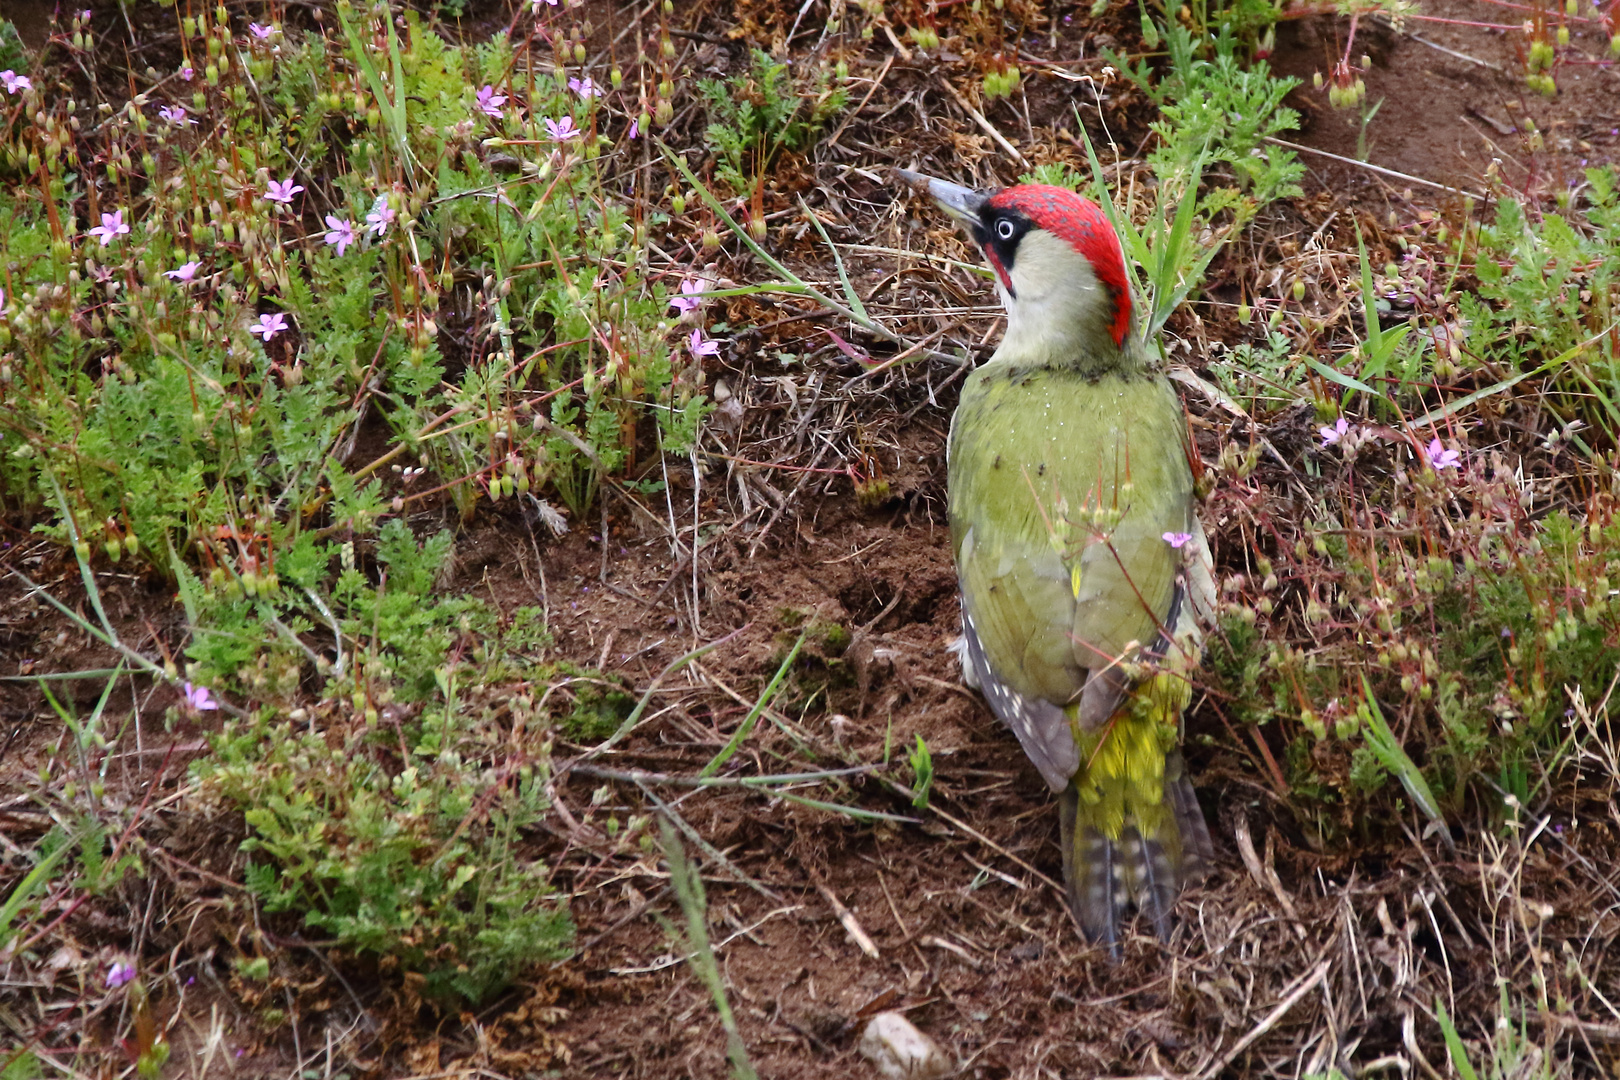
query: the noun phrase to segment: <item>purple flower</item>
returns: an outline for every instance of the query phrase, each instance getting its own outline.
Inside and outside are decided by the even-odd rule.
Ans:
[[[486,84],[476,92],[476,107],[486,115],[499,120],[503,115],[500,107],[505,104],[508,99],[505,95],[497,94],[491,85]]]
[[[3,83],[8,95],[14,95],[19,92],[33,88],[29,77],[17,75],[13,70],[8,69],[0,73],[0,83]]]
[[[387,195],[379,196],[366,218],[368,231],[380,237],[386,233],[387,228],[395,219],[396,213],[387,200]]]
[[[185,700],[188,708],[194,711],[215,711],[220,707],[212,698],[208,689],[201,686],[195,686],[188,681],[184,683]]]
[[[172,106],[167,106],[159,108],[159,116],[168,123],[175,126],[181,126],[189,124],[195,124],[195,120],[189,119],[187,111],[183,106],[177,104]]]
[[[559,0],[531,0],[531,6],[533,13],[538,14],[542,3],[554,7],[558,5]]]
[[[583,133],[574,126],[574,122],[571,116],[563,116],[560,121],[553,121],[548,118],[544,121],[548,134],[554,141],[564,142],[578,137]]]
[[[283,204],[290,204],[294,195],[305,190],[303,186],[295,184],[291,178],[284,181],[269,181],[264,197],[266,200]]]
[[[181,283],[188,283],[192,281],[201,265],[200,261],[193,260],[183,264],[177,269],[164,272],[164,276]]]
[[[1445,449],[1437,436],[1426,446],[1425,453],[1428,463],[1434,470],[1438,471],[1449,468],[1460,468],[1460,452],[1453,449]]]
[[[110,988],[119,988],[134,980],[136,976],[136,970],[133,964],[126,963],[122,961],[116,961],[110,967],[106,975],[106,985]]]
[[[629,139],[634,140],[639,137],[639,119],[633,119],[628,132]]]
[[[261,336],[266,344],[278,333],[288,329],[284,313],[275,313],[273,314],[260,314],[258,325],[250,324],[248,328],[249,333]]]
[[[1342,437],[1346,435],[1349,429],[1348,421],[1341,416],[1332,427],[1320,427],[1319,432],[1323,447],[1331,446],[1339,442]]]
[[[1173,548],[1180,549],[1190,541],[1193,537],[1191,533],[1185,532],[1166,532],[1162,534],[1162,539]]]
[[[348,246],[352,245],[357,241],[352,224],[345,219],[340,219],[333,215],[325,215],[325,222],[329,230],[324,236],[324,243],[336,247],[338,256],[342,257],[345,253]]]
[[[581,98],[587,100],[602,96],[603,92],[588,76],[582,79],[576,78],[568,78],[567,86]]]
[[[702,302],[697,296],[705,291],[705,287],[702,281],[694,279],[685,279],[680,284],[680,295],[670,297],[669,304],[674,307],[684,315],[699,308]]]
[[[116,236],[130,233],[130,226],[122,221],[122,209],[110,214],[101,214],[102,225],[88,229],[88,235],[98,237],[102,247],[107,247]]]
[[[251,34],[260,41],[267,41],[275,34],[276,28],[273,24],[269,26],[262,26],[256,23],[250,23],[248,28]]]
[[[720,349],[720,342],[713,340],[705,340],[701,328],[693,330],[688,340],[689,347],[695,358],[718,355]]]
[[[195,69],[188,64],[181,67],[178,72],[179,77],[186,82],[192,81],[195,76]]]

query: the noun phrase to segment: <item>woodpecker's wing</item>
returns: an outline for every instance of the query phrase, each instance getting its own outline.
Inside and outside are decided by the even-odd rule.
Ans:
[[[1181,408],[1169,384],[1160,377],[1111,375],[1090,379],[1058,370],[1009,370],[997,364],[970,377],[953,420],[949,454],[949,510],[964,601],[966,653],[995,712],[1013,729],[1053,790],[1062,790],[1077,767],[1077,737],[1109,719],[1128,688],[1119,665],[1176,629],[1187,597],[1187,555],[1203,548],[1194,508]],[[1191,537],[1179,548],[1164,538]]]

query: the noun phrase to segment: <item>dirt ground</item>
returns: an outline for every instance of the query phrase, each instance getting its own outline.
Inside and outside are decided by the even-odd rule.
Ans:
[[[1016,742],[960,681],[948,644],[960,626],[945,516],[943,443],[962,370],[929,361],[874,374],[847,360],[826,329],[881,357],[883,345],[794,304],[749,299],[725,312],[738,331],[707,375],[719,401],[700,465],[667,461],[668,501],[609,488],[591,517],[555,539],[515,511],[486,510],[457,537],[454,590],[478,590],[504,609],[542,604],[560,657],[602,669],[638,693],[686,649],[724,638],[724,645],[662,682],[648,719],[618,748],[585,761],[592,744],[556,743],[553,813],[533,839],[578,922],[577,951],[473,1014],[437,1015],[380,972],[301,941],[296,920],[263,920],[236,885],[241,824],[185,804],[186,764],[204,749],[203,731],[162,731],[163,690],[114,699],[135,721],[116,745],[118,788],[173,803],[142,882],[62,913],[94,947],[170,951],[198,985],[160,1004],[177,1048],[168,1075],[716,1077],[725,1074],[724,1037],[707,992],[674,949],[665,920],[679,920],[662,857],[617,827],[666,803],[698,834],[714,946],[747,1049],[763,1077],[874,1077],[854,1047],[864,1017],[899,1008],[975,1077],[1201,1076],[1450,1075],[1433,1014],[1442,1001],[1473,1043],[1492,1035],[1499,985],[1574,993],[1578,970],[1617,964],[1620,814],[1577,785],[1554,796],[1556,826],[1522,838],[1459,822],[1451,846],[1418,830],[1324,851],[1266,777],[1265,748],[1235,735],[1208,700],[1188,715],[1188,761],[1218,847],[1216,872],[1183,900],[1175,939],[1163,945],[1138,927],[1117,965],[1080,942],[1061,902],[1055,806]],[[1572,70],[1552,103],[1525,92],[1511,38],[1471,26],[1410,23],[1406,35],[1363,21],[1357,43],[1371,55],[1369,161],[1400,176],[1308,152],[1307,195],[1267,213],[1247,251],[1217,264],[1211,295],[1254,297],[1264,283],[1239,276],[1300,261],[1302,236],[1353,253],[1356,222],[1376,231],[1459,211],[1462,192],[1491,193],[1493,159],[1505,184],[1545,195],[1618,152],[1620,78],[1612,66]],[[900,54],[881,38],[849,59],[862,105],[836,139],[777,173],[778,196],[815,192],[864,296],[917,339],[936,331],[986,357],[1000,330],[989,289],[966,274],[872,249],[970,257],[958,238],[883,181],[896,163],[976,183],[1009,182],[1020,172],[942,87],[973,85],[948,57]],[[1025,92],[983,115],[1024,153],[1076,160],[1070,102],[1097,102],[1128,156],[1139,158],[1151,107],[1125,83],[1106,80],[1098,45],[1133,41],[1134,6],[1091,21],[1082,5],[1025,39]],[[802,792],[907,819],[873,823],[738,789],[689,790],[662,780],[694,773],[724,745],[803,628],[812,628],[792,677],[729,768],[746,774],[863,766],[866,770]],[[1358,132],[1309,83],[1336,58],[1347,20],[1324,15],[1284,22],[1272,64],[1306,82],[1289,100],[1306,116],[1300,144],[1353,160]],[[110,660],[8,575],[0,579],[0,672],[98,666]],[[60,729],[29,684],[0,683],[0,835],[40,831],[24,782]],[[701,72],[736,70],[747,41],[780,43],[797,8],[747,4],[684,11],[683,55]],[[160,581],[109,573],[99,582],[129,640],[181,646],[174,601]],[[1610,1009],[1548,1032],[1531,1016],[1531,1040],[1557,1048],[1576,1076],[1620,1075],[1620,1014]],[[0,560],[77,604],[76,570],[17,521],[2,522]],[[288,974],[264,992],[229,973],[248,926]],[[905,798],[904,749],[923,736],[937,772],[926,811]],[[772,235],[790,265],[830,278],[814,233]],[[1186,341],[1237,340],[1244,330],[1210,306],[1200,322],[1171,325]],[[1190,397],[1205,457],[1213,460],[1232,424]],[[1499,5],[1435,0],[1424,13],[1501,23]],[[1238,530],[1210,522],[1218,563],[1236,567],[1246,556]],[[759,274],[748,259],[725,255],[716,271],[741,282]],[[444,506],[411,519],[424,532],[453,519]],[[1546,145],[1531,151],[1523,118],[1534,117]],[[119,907],[148,912],[133,939]]]

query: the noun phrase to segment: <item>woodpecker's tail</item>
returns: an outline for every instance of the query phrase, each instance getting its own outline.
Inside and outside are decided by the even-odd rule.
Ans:
[[[1172,907],[1183,884],[1200,879],[1213,858],[1213,847],[1202,812],[1185,771],[1180,751],[1172,749],[1165,755],[1162,794],[1158,804],[1150,808],[1126,802],[1124,815],[1108,813],[1107,806],[1114,800],[1083,797],[1079,776],[1059,795],[1064,877],[1070,907],[1089,940],[1107,946],[1112,957],[1119,956],[1119,925],[1126,908],[1133,903],[1147,917],[1159,939],[1169,939]]]

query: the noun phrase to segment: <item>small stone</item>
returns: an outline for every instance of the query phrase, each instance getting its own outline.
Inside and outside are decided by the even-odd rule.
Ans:
[[[949,1075],[955,1071],[955,1065],[947,1054],[928,1036],[917,1029],[902,1015],[896,1012],[884,1012],[873,1016],[864,1029],[859,1045],[860,1053],[875,1064],[880,1075],[888,1080],[931,1080]]]

